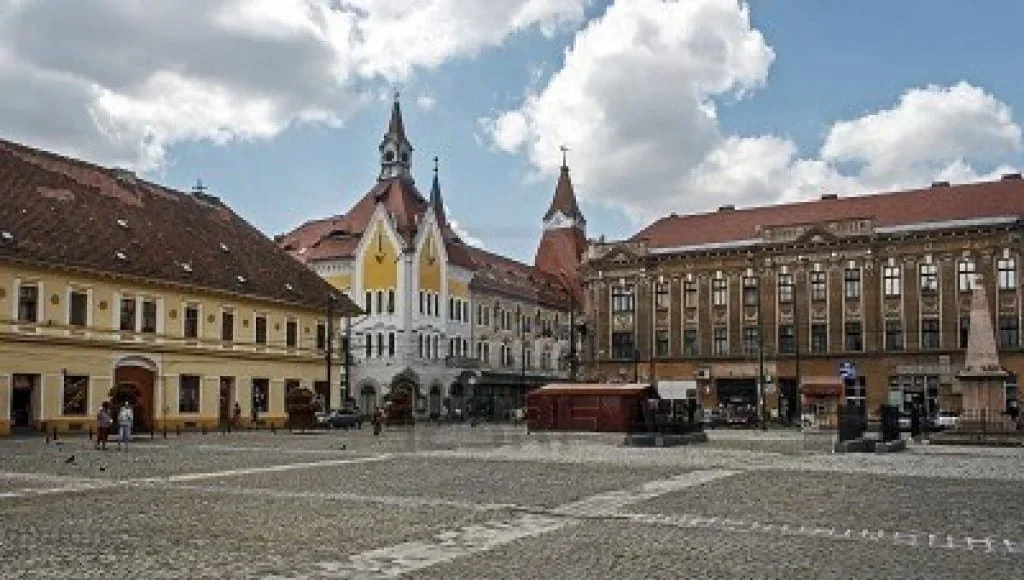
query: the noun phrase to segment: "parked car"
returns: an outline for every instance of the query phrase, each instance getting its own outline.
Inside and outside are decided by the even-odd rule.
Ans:
[[[936,426],[941,429],[953,428],[956,427],[959,416],[959,413],[952,411],[940,411],[936,421]]]
[[[320,424],[329,429],[346,429],[355,428],[362,429],[363,418],[361,412],[355,408],[349,409],[337,409],[329,411],[325,416]],[[318,416],[318,424],[320,419]]]

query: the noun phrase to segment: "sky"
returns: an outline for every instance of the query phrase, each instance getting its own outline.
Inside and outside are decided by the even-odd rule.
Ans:
[[[0,0],[0,137],[110,166],[131,167],[149,179],[187,191],[200,177],[211,192],[268,235],[282,234],[310,219],[343,213],[372,187],[379,170],[377,149],[395,90],[400,92],[417,185],[428,191],[433,155],[440,157],[440,180],[448,214],[470,242],[531,263],[554,187],[564,145],[590,237],[626,238],[660,216],[817,198],[823,193],[855,195],[927,185],[933,181],[969,182],[1024,169],[1024,83],[1014,64],[1024,60],[1018,25],[1024,20],[1024,1],[969,3],[958,0],[678,0],[76,0]]]

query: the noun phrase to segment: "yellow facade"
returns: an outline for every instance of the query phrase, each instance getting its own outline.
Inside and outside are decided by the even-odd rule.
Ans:
[[[426,291],[441,292],[441,261],[442,257],[435,239],[433,226],[425,237],[419,260],[419,290]]]
[[[451,278],[448,278],[447,282],[449,295],[468,300],[470,297],[469,283],[463,281]]]
[[[350,274],[346,273],[342,274],[335,274],[323,276],[324,279],[335,288],[339,290],[343,290],[350,289],[352,283]]]
[[[368,228],[371,233],[364,248],[362,259],[363,286],[365,290],[381,290],[398,287],[398,252],[387,231],[385,223],[380,219],[376,219],[373,223],[372,228]]]
[[[152,428],[214,426],[222,419],[222,393],[229,413],[238,402],[243,424],[252,420],[253,386],[267,386],[266,409],[256,417],[266,424],[284,425],[286,417],[284,404],[285,380],[309,388],[329,389],[331,401],[341,400],[339,381],[327,387],[323,351],[318,350],[318,325],[326,326],[325,313],[268,301],[99,276],[0,264],[0,434],[9,434],[16,410],[35,429],[92,429],[101,403],[109,398],[112,386],[126,382],[134,384],[148,402],[146,421]],[[155,332],[141,328],[151,320],[136,309],[136,331],[120,331],[122,299],[155,304]],[[22,287],[37,288],[37,322],[20,319],[19,291]],[[85,326],[71,326],[71,292],[85,296]],[[197,338],[185,338],[186,313],[196,313]],[[225,312],[233,314],[232,341],[221,340]],[[196,410],[179,396],[182,384],[189,394],[199,391]],[[266,331],[266,341],[257,344],[257,316]],[[294,347],[287,344],[288,323],[295,325]],[[340,360],[331,373],[340,378]],[[77,408],[76,392],[86,404]],[[26,400],[30,410],[24,414]]]

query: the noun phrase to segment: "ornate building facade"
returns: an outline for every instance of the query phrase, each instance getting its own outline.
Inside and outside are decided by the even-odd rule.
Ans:
[[[101,167],[0,140],[0,434],[21,430],[85,430],[94,428],[96,415],[103,401],[129,401],[135,408],[137,430],[210,426],[232,417],[237,403],[242,423],[285,424],[285,392],[298,386],[313,389],[328,402],[340,400],[340,388],[331,378],[342,371],[341,361],[325,362],[330,327],[358,309],[347,298],[331,301],[335,291],[229,209],[220,199],[201,190],[184,194],[138,178],[131,171]]]
[[[581,267],[589,329],[585,347],[586,372],[593,380],[616,381],[630,378],[684,381],[705,406],[750,407],[762,402],[773,416],[793,420],[803,411],[828,413],[843,401],[861,402],[872,416],[882,403],[924,403],[931,413],[962,408],[953,377],[963,365],[970,327],[971,290],[980,283],[987,292],[1002,363],[1009,373],[1006,397],[1017,398],[1016,378],[1024,369],[1020,335],[1022,304],[1020,273],[1024,211],[1024,183],[1018,174],[1008,174],[999,181],[951,186],[943,181],[924,189],[851,197],[825,195],[815,201],[746,209],[724,206],[714,213],[664,217],[626,241],[592,243]],[[840,363],[852,363],[856,376],[852,386],[844,386],[838,375]]]
[[[379,146],[380,168],[376,184],[344,214],[308,222],[277,239],[281,247],[363,307],[365,315],[351,321],[347,331],[352,363],[348,371],[349,394],[365,413],[381,405],[387,395],[402,389],[415,396],[417,414],[437,416],[471,407],[496,414],[520,405],[526,389],[567,375],[569,368],[569,311],[579,302],[578,265],[585,246],[585,221],[579,209],[564,162],[534,264],[524,264],[464,243],[454,231],[445,214],[436,156],[429,197],[420,194],[412,174],[413,148],[407,136],[399,102],[396,95],[387,129]]]

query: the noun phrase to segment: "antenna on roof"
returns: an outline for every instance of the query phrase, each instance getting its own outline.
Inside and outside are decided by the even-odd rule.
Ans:
[[[196,183],[193,187],[193,193],[198,194],[204,194],[207,188],[202,182],[201,178],[197,177]]]
[[[560,146],[560,150],[562,153],[563,157],[562,168],[567,168],[567,153],[569,149],[566,145],[562,145]]]
[[[436,176],[438,174],[439,166],[438,167],[439,161],[439,157],[435,155],[433,158],[434,163],[434,167],[433,171]]]

